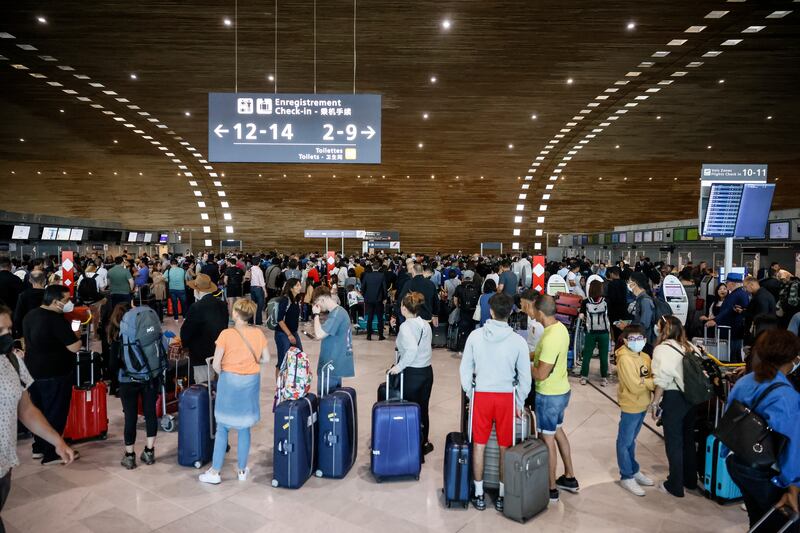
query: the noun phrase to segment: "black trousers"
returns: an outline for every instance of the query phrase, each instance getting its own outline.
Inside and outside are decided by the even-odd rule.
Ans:
[[[378,333],[380,337],[384,337],[384,306],[383,302],[371,303],[367,302],[365,305],[365,312],[367,323],[367,337],[371,337],[373,331],[372,326],[375,314],[378,314]]]
[[[423,368],[417,368],[407,367],[404,371],[404,377],[403,396],[405,400],[420,404],[421,420],[421,443],[424,444],[429,441],[429,403],[434,379],[431,365]]]
[[[461,309],[460,313],[460,317],[458,325],[459,329],[458,333],[457,350],[459,351],[463,351],[468,336],[475,328],[475,321],[471,318],[475,310],[470,311]]]
[[[42,412],[48,422],[58,434],[63,434],[69,414],[71,399],[73,378],[72,374],[62,376],[35,380],[29,389],[30,396],[33,404]],[[55,450],[54,446],[39,436],[34,435],[33,452],[44,454],[43,461],[48,461],[59,457]]]
[[[662,402],[662,419],[666,451],[669,467],[669,475],[664,484],[667,491],[676,496],[680,497],[684,496],[684,488],[691,489],[697,488],[696,447],[694,440],[694,428],[696,413],[696,408],[688,403],[682,392],[675,390],[664,391]]]
[[[770,510],[784,494],[785,490],[775,486],[771,481],[774,473],[753,468],[738,461],[732,454],[727,458],[726,462],[730,476],[741,490],[748,515],[749,523],[751,527]],[[759,533],[776,532],[784,525],[788,517],[777,511],[758,529]],[[799,526],[795,525],[787,530],[790,533],[797,533]]]
[[[159,413],[156,413],[156,402],[161,390],[160,378],[157,377],[146,383],[119,383],[119,392],[124,414],[124,441],[126,446],[133,446],[136,440],[136,429],[138,418],[138,410],[139,398],[141,398],[146,427],[146,437],[155,437],[157,433]]]

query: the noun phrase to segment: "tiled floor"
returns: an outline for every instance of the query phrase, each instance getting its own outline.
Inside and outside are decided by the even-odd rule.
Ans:
[[[108,441],[79,444],[82,458],[68,467],[43,467],[30,460],[30,440],[19,445],[23,465],[14,470],[12,491],[2,517],[9,532],[125,533],[150,531],[173,532],[275,532],[300,527],[303,531],[470,532],[486,531],[609,532],[745,532],[747,515],[736,505],[723,507],[693,494],[679,500],[648,488],[646,498],[633,497],[618,486],[614,445],[619,414],[615,405],[594,388],[575,383],[565,425],[571,441],[576,472],[581,485],[580,495],[562,494],[561,502],[522,526],[508,520],[491,509],[484,512],[445,508],[441,496],[444,435],[459,426],[458,357],[442,349],[434,352],[435,383],[431,402],[432,440],[437,447],[423,467],[420,480],[376,483],[369,472],[370,411],[376,389],[393,358],[393,342],[367,342],[363,336],[354,338],[358,377],[348,381],[359,393],[359,456],[355,467],[344,480],[311,479],[299,491],[271,488],[273,367],[263,370],[262,420],[255,428],[250,458],[253,475],[246,483],[235,480],[233,451],[228,457],[221,486],[199,484],[197,470],[176,465],[177,433],[160,433],[156,448],[158,463],[128,472],[118,465],[121,454],[121,409],[118,399],[109,397],[110,428]],[[645,428],[640,435],[638,457],[644,471],[658,479],[665,477],[666,463],[662,439]],[[318,343],[304,339],[311,357],[316,359]]]

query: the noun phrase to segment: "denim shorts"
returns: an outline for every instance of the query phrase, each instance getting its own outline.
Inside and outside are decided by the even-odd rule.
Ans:
[[[546,435],[553,435],[563,423],[564,417],[564,413],[568,405],[571,392],[560,395],[552,395],[536,394],[535,401],[535,410],[537,426],[538,431]]]

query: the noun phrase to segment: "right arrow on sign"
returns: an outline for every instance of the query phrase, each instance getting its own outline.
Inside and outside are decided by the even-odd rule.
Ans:
[[[223,125],[219,124],[214,130],[214,132],[217,136],[221,138],[223,137],[222,133],[227,133],[230,131],[227,129],[223,129]]]
[[[372,138],[376,132],[371,126],[367,126],[367,129],[360,132],[362,135],[366,135],[368,140]]]

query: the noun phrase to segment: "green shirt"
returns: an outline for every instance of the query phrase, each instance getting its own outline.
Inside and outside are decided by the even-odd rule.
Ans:
[[[109,289],[112,294],[123,294],[125,295],[130,294],[131,290],[130,285],[128,280],[133,280],[132,275],[128,269],[121,265],[116,265],[109,270],[107,276]]]
[[[534,364],[542,362],[556,365],[547,379],[536,382],[536,394],[551,395],[562,395],[570,391],[570,386],[568,378],[567,357],[570,344],[569,330],[561,323],[557,322],[545,328],[540,341],[534,353]]]

